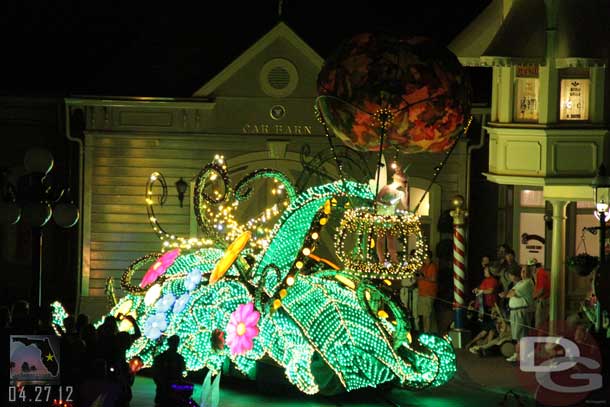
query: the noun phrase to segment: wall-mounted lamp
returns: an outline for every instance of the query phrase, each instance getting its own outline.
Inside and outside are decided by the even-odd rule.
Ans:
[[[183,207],[183,202],[187,188],[188,188],[188,183],[181,178],[175,183],[178,194],[178,198],[180,203],[180,207]]]

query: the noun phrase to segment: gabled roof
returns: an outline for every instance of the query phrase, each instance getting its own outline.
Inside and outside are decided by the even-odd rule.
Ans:
[[[306,56],[319,70],[322,67],[324,60],[304,41],[290,28],[283,22],[279,22],[276,26],[256,42],[225,68],[192,95],[198,97],[203,97],[212,95],[216,89],[252,60],[255,57],[279,38],[285,39]]]

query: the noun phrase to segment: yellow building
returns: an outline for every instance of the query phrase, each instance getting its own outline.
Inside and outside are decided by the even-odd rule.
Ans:
[[[489,181],[500,185],[501,202],[505,202],[506,225],[498,227],[499,241],[505,240],[516,249],[518,260],[522,263],[535,256],[550,269],[552,282],[551,319],[564,319],[584,297],[590,286],[589,280],[565,272],[564,262],[567,255],[584,251],[583,238],[589,254],[598,255],[597,237],[582,233],[583,227],[597,225],[593,212],[593,193],[591,182],[600,164],[608,162],[608,77],[607,60],[609,3],[605,2],[565,0],[495,0],[451,43],[450,47],[464,65],[489,67],[493,70],[490,120],[486,128],[489,135],[489,170],[485,175]]]

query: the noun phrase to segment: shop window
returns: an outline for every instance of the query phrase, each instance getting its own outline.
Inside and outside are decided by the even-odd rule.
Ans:
[[[577,69],[566,69],[561,71],[560,90],[560,120],[567,121],[582,121],[589,120],[589,109],[590,81],[587,70]]]
[[[537,122],[539,117],[539,68],[536,64],[531,66],[516,66],[514,108],[514,121],[519,122]]]
[[[544,208],[545,204],[544,196],[542,190],[531,190],[523,189],[520,193],[520,206],[523,207]]]

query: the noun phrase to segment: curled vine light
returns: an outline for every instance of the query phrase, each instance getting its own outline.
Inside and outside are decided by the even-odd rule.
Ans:
[[[153,230],[163,242],[162,249],[164,251],[170,248],[176,248],[189,249],[197,247],[207,247],[211,245],[212,241],[206,238],[186,238],[181,236],[177,236],[166,231],[160,223],[154,209],[154,186],[157,182],[161,185],[162,191],[158,198],[158,203],[162,205],[166,202],[168,195],[167,183],[164,176],[160,172],[154,171],[149,177],[146,184],[146,191],[145,198],[148,220]]]

